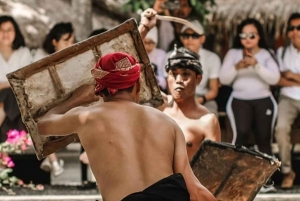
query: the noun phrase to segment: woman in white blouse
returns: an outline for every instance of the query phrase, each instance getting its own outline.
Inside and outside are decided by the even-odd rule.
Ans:
[[[270,85],[274,85],[278,83],[280,76],[279,68],[276,61],[270,52],[266,42],[261,24],[256,19],[246,19],[237,27],[238,34],[235,38],[233,48],[228,51],[223,62],[220,73],[220,82],[224,85],[230,85],[233,89],[231,96],[227,104],[227,114],[230,120],[233,132],[233,144],[246,146],[250,135],[253,131],[256,143],[260,151],[267,154],[272,155],[271,145],[272,133],[277,113],[277,105],[270,90]]]
[[[63,23],[58,23],[54,25],[52,29],[50,30],[45,39],[43,45],[43,49],[38,49],[33,58],[33,62],[41,59],[50,54],[54,53],[70,46],[75,43],[74,42],[74,30],[72,24],[69,22],[65,22],[67,23],[61,22]],[[54,153],[50,155],[41,163],[41,169],[48,172],[51,171],[51,173],[54,177],[61,175],[64,170],[63,165],[64,167],[64,162],[61,158],[59,161],[55,153]]]
[[[20,30],[18,25],[14,19],[10,16],[0,16],[0,127],[0,142],[6,141],[7,137],[7,132],[12,129],[25,130],[25,126],[22,122],[20,112],[14,95],[6,77],[6,74],[10,73],[23,67],[31,63],[32,57],[29,49],[25,45],[24,38]],[[1,159],[7,157],[7,153],[2,152]]]
[[[7,134],[8,130],[13,129],[25,129],[24,125],[23,125],[21,120],[20,113],[17,103],[6,77],[6,74],[10,73],[23,67],[31,63],[32,57],[29,49],[25,45],[24,38],[20,30],[18,25],[14,19],[10,16],[0,16],[0,123],[1,127],[0,138],[0,142],[4,142],[7,138]],[[4,154],[4,158],[8,155]]]

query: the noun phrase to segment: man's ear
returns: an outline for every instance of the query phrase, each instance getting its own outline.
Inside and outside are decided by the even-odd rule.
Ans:
[[[136,83],[136,92],[139,93],[141,88],[141,83],[140,78]]]
[[[55,48],[57,46],[57,42],[54,38],[52,41],[52,44]]]
[[[196,75],[196,79],[197,85],[199,85],[202,79],[202,75],[201,74],[197,74],[199,75]]]
[[[202,44],[204,44],[206,40],[206,36],[204,34],[203,37],[202,35],[200,39]]]

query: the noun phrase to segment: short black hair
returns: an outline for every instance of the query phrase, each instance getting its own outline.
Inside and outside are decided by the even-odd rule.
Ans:
[[[107,31],[107,29],[105,28],[101,28],[103,29],[97,29],[92,31],[92,33],[88,36],[90,37],[103,33]]]
[[[0,27],[3,23],[7,22],[11,22],[13,24],[15,33],[15,38],[12,45],[12,49],[15,50],[16,50],[23,46],[24,48],[25,44],[25,41],[23,36],[17,23],[13,17],[6,15],[2,15],[4,16],[0,16]]]
[[[124,91],[130,93],[133,91],[134,85],[133,85],[129,87],[124,89],[119,89],[118,92],[120,92]],[[104,89],[97,93],[99,96],[99,93],[103,93],[103,95],[107,97],[108,96],[110,95],[109,90],[108,92],[107,88]]]
[[[292,13],[289,18],[287,24],[289,26],[292,20],[296,19],[300,19],[300,13]]]
[[[64,34],[69,34],[69,37],[66,39],[69,39],[72,35],[74,32],[74,30],[72,24],[69,22],[63,23],[65,22],[61,22],[54,25],[54,26],[47,35],[45,39],[43,44],[43,48],[47,53],[51,54],[55,52],[55,49],[53,44],[52,41],[54,39],[57,41],[59,41]]]
[[[203,74],[202,66],[199,60],[200,58],[200,56],[196,53],[184,47],[178,48],[175,46],[174,50],[169,57],[167,65],[165,67],[166,72],[170,72],[168,71],[175,68],[186,68],[191,70],[195,72],[197,76],[199,74]]]

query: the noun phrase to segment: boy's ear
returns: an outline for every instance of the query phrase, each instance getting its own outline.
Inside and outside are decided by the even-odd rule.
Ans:
[[[200,83],[202,79],[202,75],[200,74],[199,74],[195,76],[197,77],[196,78],[197,84],[201,84]]]

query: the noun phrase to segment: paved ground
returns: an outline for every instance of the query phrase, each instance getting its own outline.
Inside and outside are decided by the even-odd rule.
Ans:
[[[55,201],[59,200],[70,201],[77,201],[82,200],[89,201],[93,201],[97,200],[102,201],[101,196],[97,189],[84,191],[78,191],[75,186],[81,184],[81,179],[80,164],[78,160],[80,147],[77,143],[69,146],[64,150],[59,152],[58,156],[65,160],[65,172],[57,178],[52,178],[51,180],[52,186],[45,186],[45,191],[35,191],[27,189],[22,188],[14,189],[18,194],[14,196],[9,196],[4,192],[0,190],[0,200],[3,201],[32,201],[30,200],[39,201]],[[258,194],[254,201],[300,201],[300,186],[296,186],[293,190],[286,191],[278,190],[278,193],[274,194]]]

